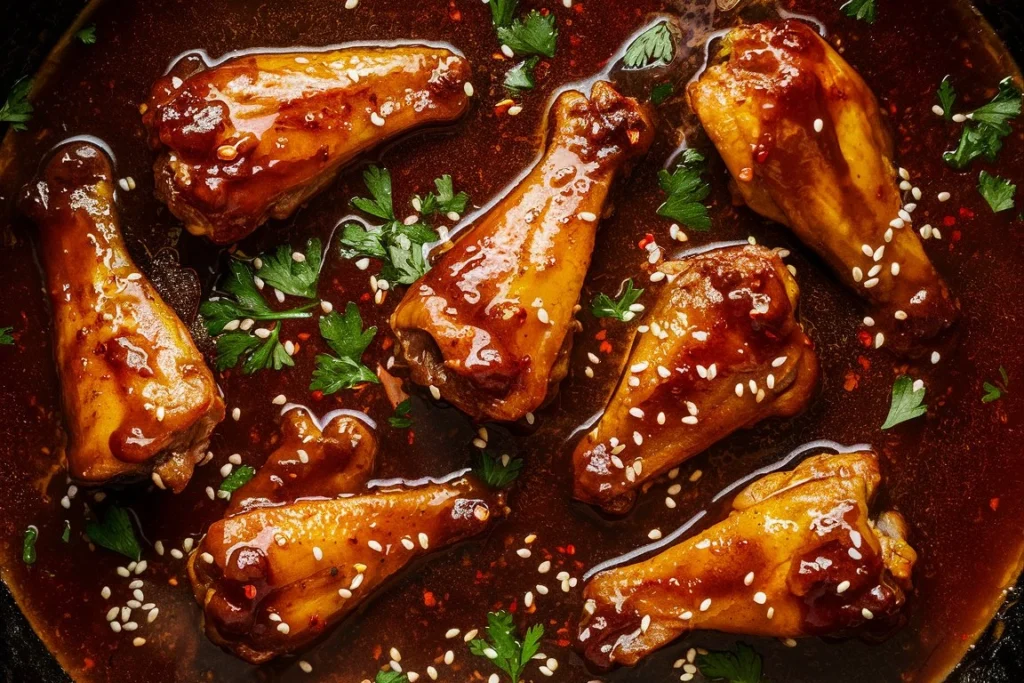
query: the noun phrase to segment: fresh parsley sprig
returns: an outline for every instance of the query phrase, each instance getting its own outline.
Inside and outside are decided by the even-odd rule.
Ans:
[[[674,91],[674,86],[670,83],[661,83],[654,86],[651,91],[650,100],[655,106],[660,105],[670,97],[671,97]]]
[[[395,407],[393,415],[388,418],[389,425],[396,429],[405,429],[412,426],[412,421],[410,417],[412,408],[411,399],[406,398]]]
[[[660,64],[669,64],[675,56],[675,47],[673,37],[667,23],[663,21],[645,30],[627,47],[622,61],[626,67],[632,69],[639,69]]]
[[[538,56],[533,56],[521,62],[507,72],[504,81],[504,86],[508,89],[514,92],[520,92],[532,89],[536,87],[535,69],[540,59]]]
[[[393,671],[378,671],[375,677],[375,683],[409,683],[408,675],[404,673]]]
[[[904,375],[897,378],[893,385],[891,406],[887,417],[880,429],[887,430],[903,422],[919,417],[927,412],[927,405],[922,403],[925,397],[925,389],[923,384],[915,388],[915,381]]]
[[[9,326],[0,327],[0,345],[14,345],[13,331],[13,327]]]
[[[363,330],[362,318],[355,303],[349,302],[343,315],[334,312],[320,318],[319,325],[321,334],[329,346],[337,355],[318,354],[315,359],[316,367],[313,373],[310,390],[330,394],[362,384],[371,383],[380,383],[378,377],[361,362],[362,355],[376,334],[377,328],[373,327]]]
[[[229,265],[229,276],[221,283],[221,290],[224,295],[209,299],[201,305],[200,312],[204,319],[209,335],[214,336],[221,334],[226,326],[233,321],[247,318],[258,321],[277,321],[286,319],[305,318],[311,317],[309,310],[317,304],[313,303],[283,311],[277,311],[271,308],[256,285],[253,272],[248,263],[232,258]]]
[[[532,10],[524,17],[515,19],[509,25],[498,25],[497,32],[499,40],[518,54],[525,55],[541,55],[551,58],[555,55],[558,31],[554,14],[549,13],[545,15],[536,10]]]
[[[97,545],[119,553],[137,562],[141,556],[141,549],[135,535],[134,529],[128,511],[112,503],[108,508],[101,521],[89,521],[86,526],[86,533],[91,541]]]
[[[85,27],[76,32],[75,37],[82,43],[86,45],[92,45],[96,43],[96,27],[94,24]]]
[[[239,331],[234,331],[221,334],[216,339],[217,356],[215,360],[215,367],[221,371],[234,367],[243,358],[242,370],[243,374],[253,374],[258,371],[268,369],[280,370],[284,367],[294,367],[294,361],[280,342],[281,323],[277,323],[271,330],[265,339]]]
[[[523,465],[523,459],[507,455],[497,456],[492,455],[486,451],[481,451],[478,465],[473,470],[475,475],[491,488],[500,489],[506,488],[520,476]]]
[[[473,655],[486,658],[510,677],[511,683],[518,683],[526,666],[539,649],[541,640],[544,634],[543,624],[535,624],[528,629],[522,641],[517,639],[517,634],[512,615],[503,610],[488,614],[487,639],[477,638],[471,641],[470,650]]]
[[[13,85],[4,104],[0,109],[0,122],[6,122],[11,124],[11,128],[16,131],[27,131],[26,123],[32,119],[33,107],[29,101],[28,96],[31,91],[33,82],[31,78],[22,78]]]
[[[249,481],[254,476],[256,471],[253,467],[246,465],[241,465],[233,470],[229,475],[222,480],[219,486],[219,490],[229,493],[235,492]]]
[[[511,24],[518,5],[518,0],[490,0],[489,4],[492,16],[492,22],[495,27],[502,27]]]
[[[419,205],[419,213],[424,216],[433,216],[439,213],[446,215],[452,213],[460,215],[465,212],[469,202],[469,195],[464,192],[455,193],[453,181],[451,175],[445,174],[433,181],[438,193],[429,192],[423,197],[416,195],[413,201],[414,205]]]
[[[997,380],[993,382],[984,381],[983,388],[985,393],[981,399],[983,403],[990,403],[1001,399],[1004,395],[1009,393],[1008,387],[1009,383],[1009,379],[1008,374],[1004,367],[1000,366],[999,371],[1002,381]]]
[[[24,536],[22,558],[24,563],[28,565],[34,564],[37,560],[36,547],[36,543],[38,536],[38,528],[34,525],[30,525],[26,530]]]
[[[635,288],[632,279],[628,279],[622,288],[621,293],[618,299],[614,299],[603,293],[597,294],[592,303],[592,314],[598,318],[614,318],[623,322],[628,322],[635,317],[635,313],[630,309],[643,294],[644,290]]]
[[[710,680],[723,680],[729,683],[761,683],[762,665],[761,657],[748,645],[739,642],[736,652],[726,651],[718,651],[698,656],[696,663],[701,673],[706,678]]]
[[[1003,145],[1003,139],[1012,133],[1010,122],[1022,114],[1022,94],[1011,78],[1007,76],[999,85],[999,91],[992,101],[967,115],[969,121],[965,124],[957,149],[944,153],[943,158],[948,164],[957,169],[962,169],[980,156],[993,163]]]
[[[712,227],[707,207],[702,203],[710,193],[710,186],[702,177],[705,170],[705,156],[693,149],[687,149],[683,154],[681,159],[675,170],[671,172],[663,169],[659,173],[659,183],[663,191],[668,195],[666,201],[658,208],[658,214],[671,219],[693,230],[706,231]]]
[[[992,175],[985,171],[981,171],[979,178],[978,190],[995,214],[1015,208],[1015,194],[1018,187],[1002,177]]]
[[[309,299],[316,298],[322,258],[322,246],[319,239],[313,238],[308,241],[304,252],[295,252],[287,245],[280,246],[275,253],[263,255],[260,259],[261,267],[257,269],[257,275],[266,283],[286,294]]]
[[[877,16],[876,0],[851,0],[840,7],[845,15],[849,17],[864,21],[871,24],[875,23]]]
[[[947,120],[952,120],[953,114],[953,107],[957,97],[956,91],[947,75],[940,84],[937,94],[939,105],[943,111],[943,117]]]

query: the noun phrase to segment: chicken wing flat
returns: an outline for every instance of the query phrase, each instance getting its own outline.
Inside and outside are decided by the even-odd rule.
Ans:
[[[615,176],[628,160],[646,151],[654,132],[647,114],[635,100],[621,96],[609,83],[597,82],[589,99],[575,90],[560,94],[553,106],[553,128],[543,159],[519,184],[472,227],[407,294],[390,319],[414,382],[436,388],[442,397],[475,418],[514,421],[541,406],[565,375],[575,322],[573,317],[594,246],[597,227]]]
[[[770,474],[751,484],[736,497],[730,517],[700,534],[645,561],[599,573],[585,586],[586,607],[577,638],[588,660],[600,667],[630,665],[689,631],[700,629],[761,636],[790,637],[851,634],[869,623],[895,619],[904,603],[917,553],[905,542],[905,522],[897,512],[885,512],[873,522],[868,509],[881,481],[876,454],[865,452],[810,457],[791,471]]]
[[[909,351],[949,327],[958,316],[958,307],[925,253],[912,225],[912,205],[903,206],[893,163],[893,145],[881,117],[879,105],[866,83],[815,31],[800,21],[791,20],[738,27],[727,34],[718,59],[689,88],[690,103],[730,170],[740,196],[755,211],[785,225],[829,263],[844,282],[867,300],[884,336],[875,338],[878,346],[887,339],[898,351]]]
[[[331,182],[342,166],[363,151],[414,128],[458,119],[468,106],[469,62],[449,50],[422,46],[407,46],[390,48],[356,47],[319,52],[245,54],[191,74],[171,72],[154,85],[143,119],[149,131],[151,146],[162,151],[155,168],[157,194],[193,234],[205,235],[219,245],[235,241],[252,232],[269,217],[283,219]]]
[[[334,499],[302,500],[285,506],[254,509],[214,523],[189,560],[188,570],[197,599],[204,609],[206,633],[215,642],[251,663],[260,663],[309,643],[361,605],[380,585],[416,559],[485,531],[491,520],[504,513],[503,494],[486,490],[471,477],[440,483],[386,489],[364,495]]]
[[[668,261],[659,268],[666,280],[643,321],[648,331],[639,336],[632,350],[626,372],[596,427],[579,443],[574,453],[575,497],[616,514],[628,511],[644,484],[699,453],[737,429],[749,427],[766,418],[791,416],[805,409],[819,381],[819,364],[812,344],[797,320],[798,285],[777,254],[761,246],[738,246],[711,250],[679,261]]]
[[[55,350],[62,388],[67,435],[66,454],[71,476],[82,483],[99,484],[115,479],[131,479],[152,474],[155,482],[179,492],[189,482],[195,464],[204,456],[212,429],[224,418],[225,407],[211,373],[182,322],[133,263],[120,232],[109,159],[104,152],[88,143],[71,143],[58,149],[37,180],[26,188],[23,206],[39,227],[42,256],[53,313]]]
[[[371,428],[353,412],[341,411],[323,418],[324,426],[303,407],[293,407],[283,415],[281,443],[252,478],[232,495],[227,515],[258,508],[283,505],[302,498],[358,492],[372,475],[377,451],[377,440]]]

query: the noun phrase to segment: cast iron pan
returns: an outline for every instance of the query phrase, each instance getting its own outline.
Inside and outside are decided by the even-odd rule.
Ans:
[[[23,75],[34,73],[55,43],[83,6],[81,0],[32,0],[28,2],[17,2],[6,9],[2,38],[3,52],[0,56],[0,93],[6,93],[14,82]],[[1019,592],[1024,589],[1024,580],[1008,598],[1007,604],[952,679],[957,683],[1018,683],[1024,680],[1024,604],[1018,602]],[[70,680],[35,634],[19,610],[6,586],[0,581],[0,673],[3,683],[63,683]],[[1007,45],[1018,62],[1024,64],[1024,7],[1017,6],[1018,0],[975,0],[974,4],[980,9]],[[6,131],[0,124],[0,136]]]

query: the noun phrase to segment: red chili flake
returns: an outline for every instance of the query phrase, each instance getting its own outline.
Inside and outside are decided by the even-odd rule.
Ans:
[[[975,213],[971,210],[965,207],[961,207],[959,210],[959,214],[961,218],[966,219],[971,219],[975,217]]]
[[[845,376],[844,384],[844,388],[847,392],[851,392],[858,388],[859,384],[859,376],[851,370],[848,370]]]
[[[638,243],[638,247],[643,250],[651,243],[655,241],[654,235],[650,233],[646,233],[643,239]]]
[[[251,600],[255,598],[257,594],[257,590],[255,586],[251,584],[246,584],[244,587],[244,592],[246,599]]]
[[[866,348],[870,348],[872,346],[873,342],[871,334],[864,329],[858,331],[857,335],[858,339],[862,345]]]
[[[550,10],[547,8],[542,8],[539,12],[542,16],[546,17],[550,14]]]
[[[95,667],[95,660],[89,657],[84,657],[84,667],[87,671]]]
[[[576,550],[574,545],[572,544],[568,544],[565,549],[565,554],[570,555],[570,556],[575,555]]]
[[[869,371],[871,367],[871,361],[867,358],[863,356],[859,356],[857,360],[859,364],[864,371]]]
[[[516,613],[518,609],[517,599],[513,599],[509,605],[507,611],[512,614]]]
[[[360,301],[365,303],[371,299],[371,294],[368,292],[364,293],[360,296]]]
[[[304,341],[308,341],[308,340],[311,336],[311,334],[307,332],[301,332],[296,335],[299,340]]]
[[[410,446],[414,444],[415,440],[415,433],[414,431],[410,429],[407,436],[407,441]]]
[[[582,44],[582,40],[579,36],[575,35],[571,35],[569,38],[570,43],[573,47],[577,47]]]
[[[948,215],[943,218],[943,225],[946,227],[953,227],[956,223],[956,218]]]
[[[456,22],[460,22],[462,20],[462,16],[460,11],[453,3],[449,3],[449,15],[452,20]]]
[[[573,5],[573,9],[576,13],[581,14],[585,13],[584,5],[580,3],[577,3]]]
[[[599,351],[604,354],[610,354],[613,349],[612,345],[607,341],[602,341],[599,347]]]
[[[428,590],[424,590],[423,595],[423,599],[425,607],[431,608],[435,607],[437,604],[436,598],[432,592]]]
[[[322,391],[323,390],[316,390],[312,392],[312,396],[314,400],[318,401],[322,400],[324,395]]]
[[[961,240],[962,236],[962,232],[959,230],[954,230],[951,237],[951,242],[955,243]]]
[[[385,337],[385,338],[382,344],[382,348],[386,351],[390,349],[394,345],[394,340],[390,337]]]
[[[602,329],[595,335],[595,339],[602,341],[606,339],[607,335],[607,331],[606,329]]]
[[[570,647],[572,644],[570,640],[562,638],[564,639],[560,639],[556,642],[558,647],[566,648]]]
[[[1000,497],[995,497],[989,500],[989,506],[993,512],[997,511],[1000,501]]]

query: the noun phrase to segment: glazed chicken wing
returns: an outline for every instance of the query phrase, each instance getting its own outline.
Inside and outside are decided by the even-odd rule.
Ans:
[[[333,180],[340,168],[361,152],[416,127],[456,120],[468,106],[469,62],[449,50],[415,45],[391,48],[357,47],[320,52],[245,54],[190,74],[186,69],[195,65],[186,60],[155,84],[143,118],[150,133],[151,146],[162,151],[155,167],[157,194],[193,234],[205,235],[220,245],[246,237],[269,217],[283,219]]]
[[[644,484],[699,453],[732,432],[773,416],[792,416],[806,407],[818,383],[819,365],[812,344],[797,320],[798,286],[776,253],[760,246],[739,246],[711,250],[679,261],[665,262],[659,270],[667,276],[643,323],[649,329],[635,342],[626,372],[597,426],[579,443],[574,453],[575,497],[617,514],[628,511]]]
[[[503,495],[485,490],[474,479],[466,478],[440,483],[384,489],[363,495],[333,499],[305,499],[285,506],[254,509],[214,523],[188,563],[189,573],[197,599],[204,609],[206,632],[211,639],[249,662],[259,663],[308,644],[363,603],[381,584],[418,558],[485,531],[492,519],[504,513]]]
[[[958,307],[925,253],[912,224],[912,205],[903,206],[893,163],[893,145],[882,120],[879,105],[866,83],[812,28],[794,19],[739,27],[727,34],[719,58],[689,89],[690,103],[728,166],[740,196],[753,210],[792,229],[796,235],[829,262],[841,279],[869,302],[872,314],[883,333],[875,345],[888,341],[899,351],[909,351],[949,327],[958,315]]]
[[[541,406],[564,376],[575,323],[573,316],[594,246],[599,217],[603,214],[612,180],[627,161],[648,149],[653,131],[648,116],[635,101],[620,95],[606,82],[595,83],[590,99],[576,90],[561,94],[553,105],[553,129],[543,158],[527,177],[462,236],[425,277],[410,289],[390,320],[414,381],[438,389],[441,397],[478,419],[514,421]]]
[[[66,453],[71,477],[89,485],[150,475],[158,485],[179,492],[189,482],[194,466],[204,456],[212,429],[224,418],[225,408],[212,375],[182,322],[133,263],[123,240],[116,211],[110,161],[102,150],[86,143],[72,143],[59,148],[35,182],[27,187],[23,207],[39,226],[42,256],[53,313],[55,350],[62,387],[67,436]]]
[[[791,637],[848,634],[872,621],[894,620],[904,602],[917,554],[905,541],[905,523],[898,513],[886,512],[873,521],[868,509],[882,479],[874,452],[811,456],[790,472],[771,473],[750,485],[736,497],[730,517],[704,532],[645,561],[599,573],[585,586],[586,607],[577,638],[588,660],[598,666],[631,665],[689,631],[700,629],[762,636]]]

